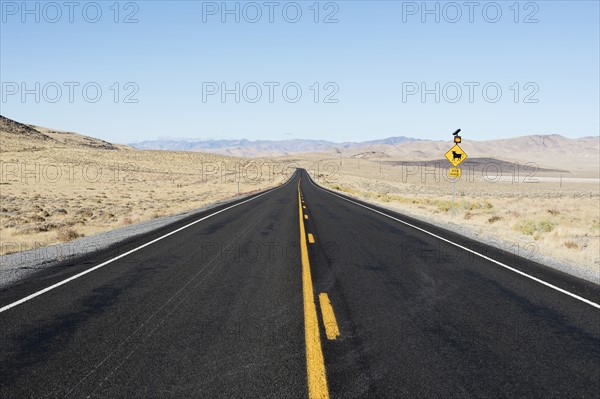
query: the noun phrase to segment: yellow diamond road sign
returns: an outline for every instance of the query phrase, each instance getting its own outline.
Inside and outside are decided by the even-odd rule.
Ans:
[[[445,156],[451,164],[455,167],[456,167],[464,161],[467,157],[466,153],[456,144],[445,154]]]

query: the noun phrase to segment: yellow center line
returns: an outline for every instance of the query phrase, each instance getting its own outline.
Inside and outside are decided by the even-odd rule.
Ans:
[[[308,242],[312,244],[316,243],[315,242],[315,240],[313,234],[309,233],[308,234]]]
[[[305,228],[303,218],[303,213],[301,203],[300,182],[298,188],[300,231],[300,243],[302,270],[303,292],[305,337],[308,392],[310,399],[320,398],[325,399],[329,398],[329,394],[319,329],[314,294],[306,238]]]
[[[335,340],[340,334],[339,329],[332,306],[328,297],[327,293],[320,293],[319,296],[320,305],[326,332],[327,338],[330,340]]]
[[[308,219],[308,215],[306,213],[304,216],[305,221],[306,220]]]

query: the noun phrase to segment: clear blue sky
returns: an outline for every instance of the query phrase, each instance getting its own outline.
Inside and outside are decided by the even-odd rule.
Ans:
[[[471,10],[459,0],[459,10],[445,2],[427,2],[428,9],[438,8],[439,23],[435,14],[422,14],[422,2],[366,1],[320,2],[317,24],[313,2],[275,2],[272,24],[265,1],[256,1],[263,16],[254,24],[257,8],[244,2],[227,2],[227,8],[239,7],[240,23],[235,23],[235,15],[222,15],[222,2],[180,1],[154,1],[120,2],[117,17],[112,1],[100,2],[101,17],[91,2],[80,2],[71,10],[58,0],[59,9],[44,2],[27,2],[32,14],[26,14],[21,2],[1,1],[0,68],[2,85],[1,114],[19,121],[78,132],[121,143],[157,138],[236,138],[259,139],[316,138],[337,141],[357,141],[398,135],[445,140],[454,129],[461,127],[465,138],[486,139],[556,133],[571,137],[599,135],[599,1],[548,1],[528,2],[500,1],[500,18],[494,5],[484,1]],[[208,95],[205,82],[225,83],[231,90],[240,82],[240,103],[233,96]],[[282,93],[282,86],[293,81],[303,90],[298,102],[287,102]],[[324,103],[324,96],[336,90],[337,103]],[[256,89],[246,83],[258,82],[263,96],[255,103]],[[269,102],[269,89],[264,82],[275,82],[273,102]],[[313,82],[320,83],[320,100],[315,103]],[[294,20],[298,3],[302,14],[297,23],[288,22]],[[422,100],[422,84],[433,91]],[[466,82],[474,82],[472,103]],[[102,95],[94,104],[95,87],[100,87]],[[76,82],[70,102],[68,82]],[[439,82],[439,102],[435,102],[435,83]],[[137,89],[132,104],[123,100]],[[22,96],[23,84],[35,93]],[[331,13],[338,23],[323,23]],[[296,90],[290,87],[287,99],[292,101]],[[136,23],[122,23],[131,14]],[[119,99],[115,103],[116,81],[119,85]],[[87,98],[81,88],[89,82]],[[57,100],[56,85],[61,87],[61,97]],[[498,86],[503,94],[494,102]],[[456,85],[462,89],[462,97],[457,97]],[[487,98],[481,91],[488,84]]]

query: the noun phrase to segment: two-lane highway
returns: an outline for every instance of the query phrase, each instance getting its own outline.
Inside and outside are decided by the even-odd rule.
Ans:
[[[298,171],[288,183],[276,189],[92,255],[48,270],[0,293],[0,397],[109,397],[114,398],[179,397],[366,397],[595,397],[600,390],[599,287],[549,270],[525,259],[490,250],[449,232],[336,195],[315,185],[305,171]]]

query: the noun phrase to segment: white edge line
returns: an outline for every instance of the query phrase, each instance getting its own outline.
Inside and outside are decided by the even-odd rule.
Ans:
[[[23,303],[76,279],[94,271],[115,261],[120,259],[176,233],[218,214],[248,202],[279,189],[291,181],[291,178],[287,183],[251,198],[235,204],[203,217],[177,229],[155,239],[104,262],[52,285],[16,301],[0,308],[0,313],[4,312]]]
[[[316,187],[323,191],[359,206],[370,210],[413,228],[432,236],[445,242],[471,253],[505,268],[530,279],[585,303],[594,307],[600,310],[600,304],[594,302],[570,292],[545,281],[514,268],[487,256],[470,249],[433,233],[424,229],[389,215],[385,213],[346,198],[326,189],[323,188],[313,182],[311,177],[309,181]]]

